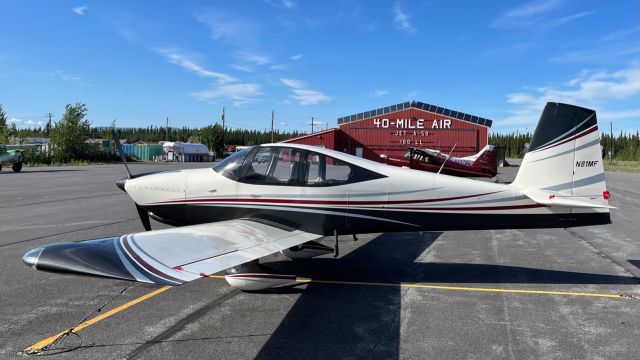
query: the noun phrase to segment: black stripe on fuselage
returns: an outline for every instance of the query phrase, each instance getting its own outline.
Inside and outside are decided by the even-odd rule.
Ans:
[[[243,218],[263,219],[307,232],[323,235],[332,235],[336,229],[340,234],[387,232],[462,230],[535,228],[568,227],[607,224],[611,222],[609,213],[558,213],[536,214],[515,213],[516,210],[505,211],[501,214],[494,213],[446,212],[394,211],[328,207],[317,207],[273,206],[263,205],[254,207],[242,206],[227,206],[223,204],[207,205],[187,205],[187,218],[185,222],[191,225]],[[149,206],[150,211],[157,211],[161,206],[167,214],[174,205]]]

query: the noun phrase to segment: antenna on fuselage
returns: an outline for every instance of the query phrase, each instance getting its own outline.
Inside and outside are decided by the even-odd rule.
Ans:
[[[446,163],[446,161],[450,158],[451,154],[455,148],[457,144],[458,143],[455,143],[451,150],[447,156],[447,157],[443,162],[437,174],[440,174],[443,168]]]

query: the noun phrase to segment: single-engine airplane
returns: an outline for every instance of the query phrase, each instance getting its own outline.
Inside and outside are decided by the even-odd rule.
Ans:
[[[596,114],[593,110],[560,103],[548,103],[542,114],[527,153],[513,184],[500,184],[389,166],[335,151],[309,146],[283,143],[259,145],[234,154],[211,168],[168,171],[127,177],[116,184],[134,200],[146,232],[86,241],[53,244],[30,250],[22,259],[26,265],[39,270],[114,278],[160,284],[179,285],[226,269],[229,284],[247,291],[291,284],[295,276],[269,273],[259,266],[259,258],[278,252],[297,259],[333,252],[332,248],[313,241],[324,236],[338,236],[362,233],[414,231],[570,227],[610,223],[610,210],[600,149]],[[150,230],[149,217],[178,227],[161,230]]]
[[[0,145],[0,172],[2,169],[2,164],[11,164],[13,172],[20,172],[22,169],[23,154],[21,149],[7,150],[6,146]]]
[[[494,177],[497,173],[497,156],[493,145],[487,145],[476,154],[465,157],[454,157],[437,150],[422,148],[410,148],[403,158],[389,157],[384,154],[380,156],[386,164],[396,166],[450,175],[462,177]]]

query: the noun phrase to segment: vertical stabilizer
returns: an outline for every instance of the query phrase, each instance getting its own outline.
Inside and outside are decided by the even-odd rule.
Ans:
[[[586,199],[598,204],[606,205],[609,197],[606,187],[600,144],[596,113],[594,110],[561,103],[547,103],[539,121],[533,136],[530,147],[524,158],[513,185],[517,189],[523,191],[537,189],[559,194],[561,196]]]

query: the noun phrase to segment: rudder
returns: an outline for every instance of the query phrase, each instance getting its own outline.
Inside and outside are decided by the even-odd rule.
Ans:
[[[598,205],[607,205],[608,195],[603,167],[596,113],[594,110],[567,104],[557,103],[547,103],[534,133],[529,150],[525,155],[518,173],[513,183],[514,187],[520,190],[538,189],[559,194],[566,197],[583,198]]]

